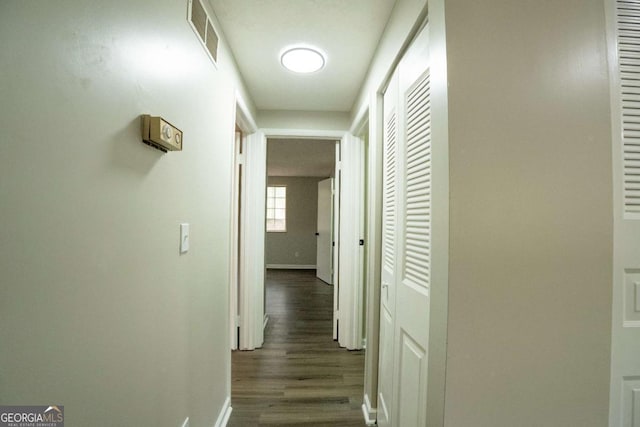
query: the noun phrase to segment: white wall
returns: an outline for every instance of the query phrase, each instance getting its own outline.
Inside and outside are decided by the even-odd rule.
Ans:
[[[270,129],[289,129],[293,130],[297,129],[308,130],[329,130],[334,131],[347,130],[349,127],[349,114],[345,112],[304,111],[261,110],[258,113],[258,124],[261,128]]]
[[[222,45],[216,71],[186,20],[187,1],[115,0],[107,2],[70,0],[51,2],[0,2],[0,70],[0,130],[0,219],[3,223],[0,240],[0,404],[63,404],[69,425],[105,426],[126,425],[179,426],[188,415],[193,426],[213,426],[230,390],[227,313],[230,184],[235,90],[241,89],[228,49]],[[139,114],[161,115],[184,131],[184,152],[164,154],[141,143]],[[179,222],[191,223],[191,251],[183,256],[178,254]]]
[[[604,10],[601,0],[571,0],[560,2],[445,1],[449,91],[450,196],[450,264],[446,404],[445,426],[489,426],[602,427],[608,424],[608,409],[612,259],[612,173]]]
[[[359,120],[358,114],[370,104],[372,97],[383,89],[383,86],[391,75],[402,53],[403,49],[407,47],[411,40],[410,35],[416,31],[418,26],[422,23],[427,11],[427,0],[397,0],[395,4],[388,22],[382,35],[361,90],[351,111],[351,124]]]
[[[317,182],[327,178],[307,177],[268,177],[268,185],[285,185],[287,189],[287,232],[266,232],[266,247],[265,251],[267,266],[276,265],[316,266],[316,238],[315,234],[317,230]]]

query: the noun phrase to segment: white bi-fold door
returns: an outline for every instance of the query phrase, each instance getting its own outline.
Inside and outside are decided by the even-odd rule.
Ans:
[[[383,186],[383,226],[381,291],[378,424],[382,426],[426,426],[427,379],[430,303],[432,239],[432,185],[431,114],[431,83],[427,26],[421,32],[407,51],[397,68],[384,95]]]
[[[608,3],[610,9],[610,32],[609,45],[614,59],[611,64],[612,92],[613,163],[614,185],[614,237],[611,380],[610,407],[610,427],[640,427],[640,112],[640,25],[640,0],[613,0]]]

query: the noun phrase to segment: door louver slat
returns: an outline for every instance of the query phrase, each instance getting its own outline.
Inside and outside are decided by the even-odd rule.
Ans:
[[[616,18],[618,49],[619,83],[620,87],[622,115],[622,142],[623,178],[624,186],[623,190],[624,210],[625,215],[640,215],[640,2],[619,0],[616,3]]]
[[[406,157],[406,185],[404,235],[405,254],[404,261],[404,277],[417,285],[428,289],[430,285],[431,222],[431,139],[430,76],[428,72],[407,94],[406,103],[407,124]]]
[[[397,130],[396,115],[394,111],[387,119],[385,133],[386,142],[385,147],[385,163],[384,167],[385,179],[385,183],[383,199],[384,233],[383,232],[384,250],[384,263],[392,270],[395,264],[394,255],[394,229],[396,221],[395,209],[396,191],[395,185],[396,181],[396,158]]]

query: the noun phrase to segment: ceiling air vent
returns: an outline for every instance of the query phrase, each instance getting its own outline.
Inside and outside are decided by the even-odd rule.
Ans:
[[[218,44],[219,38],[207,13],[200,0],[188,0],[188,19],[190,24],[212,61],[217,67]]]

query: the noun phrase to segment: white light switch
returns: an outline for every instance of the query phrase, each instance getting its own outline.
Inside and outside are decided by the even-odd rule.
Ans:
[[[189,231],[189,224],[187,223],[184,223],[180,224],[180,253],[186,253],[189,249],[189,238],[190,240]]]

